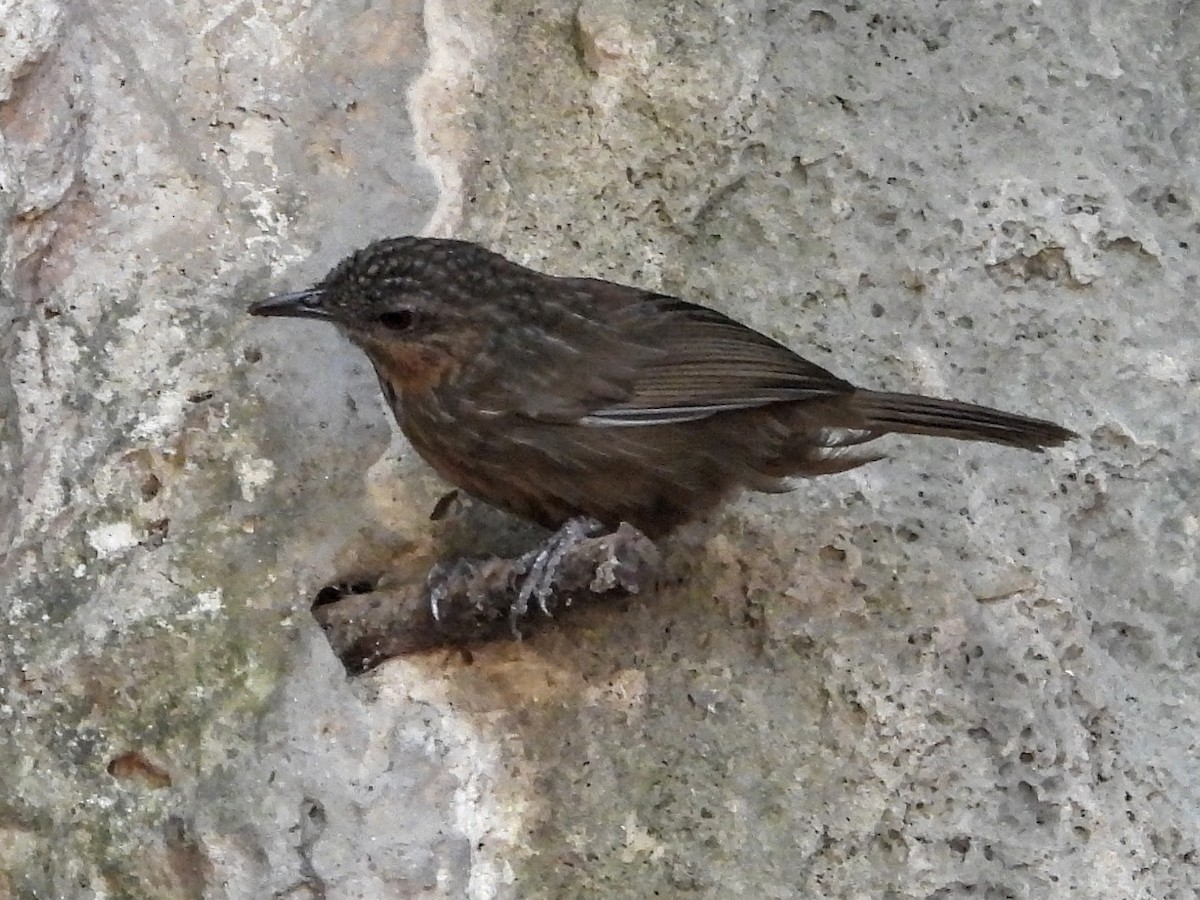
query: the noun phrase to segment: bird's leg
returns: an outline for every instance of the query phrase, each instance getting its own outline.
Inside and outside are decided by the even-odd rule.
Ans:
[[[530,598],[535,598],[542,612],[549,617],[547,601],[551,595],[559,565],[565,555],[580,541],[595,537],[607,530],[603,524],[593,518],[580,516],[572,518],[565,523],[541,545],[520,557],[519,564],[525,573],[516,600],[510,609],[510,620],[515,631],[518,620],[527,612]]]

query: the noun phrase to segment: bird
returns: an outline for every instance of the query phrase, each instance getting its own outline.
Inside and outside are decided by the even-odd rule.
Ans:
[[[406,235],[377,241],[343,259],[315,286],[257,301],[248,310],[252,315],[314,319],[333,324],[370,359],[395,420],[415,450],[445,480],[481,501],[554,530],[583,519],[612,529],[625,521],[655,539],[705,515],[741,491],[779,492],[795,486],[792,479],[845,472],[884,457],[865,445],[891,432],[985,442],[1039,452],[1078,436],[1051,421],[949,399],[860,388],[720,311],[660,292],[589,277],[559,276],[536,271],[473,242]]]

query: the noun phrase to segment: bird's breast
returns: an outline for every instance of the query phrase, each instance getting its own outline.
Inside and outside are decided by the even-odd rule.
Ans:
[[[373,363],[382,380],[386,380],[396,393],[423,393],[437,388],[457,373],[461,367],[459,360],[446,350],[436,345],[394,341],[382,342],[363,342],[363,348]]]

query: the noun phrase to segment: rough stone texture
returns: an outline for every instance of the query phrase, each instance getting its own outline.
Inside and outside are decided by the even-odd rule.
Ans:
[[[0,0],[0,597],[0,897],[1171,897],[1197,892],[1198,555],[1197,290],[1200,21],[1188,4],[822,4],[587,0],[501,3],[161,4]],[[320,325],[250,322],[243,307],[269,289],[300,286],[370,238],[419,231],[474,238],[541,268],[631,281],[722,307],[863,384],[950,394],[1057,418],[1084,434],[1073,446],[1040,457],[983,446],[896,439],[893,461],[803,485],[791,495],[747,497],[668,547],[674,580],[654,597],[568,617],[526,641],[399,661],[347,682],[306,609],[319,586],[367,563],[423,564],[453,539],[427,515],[443,488],[391,430],[365,362]]]

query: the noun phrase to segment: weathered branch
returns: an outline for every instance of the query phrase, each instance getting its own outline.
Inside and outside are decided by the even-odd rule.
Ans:
[[[547,620],[536,606],[520,620],[510,614],[529,573],[528,555],[517,558],[462,559],[437,566],[425,582],[397,585],[368,581],[326,588],[319,594],[311,610],[349,673],[365,672],[389,658],[442,647],[486,641],[506,636],[521,636],[517,628],[527,629]],[[638,530],[625,524],[610,534],[577,540],[561,552],[552,575],[552,590],[545,603],[553,616],[576,604],[614,598],[647,590],[657,577],[660,555],[653,543]],[[437,597],[436,617],[430,594]]]

